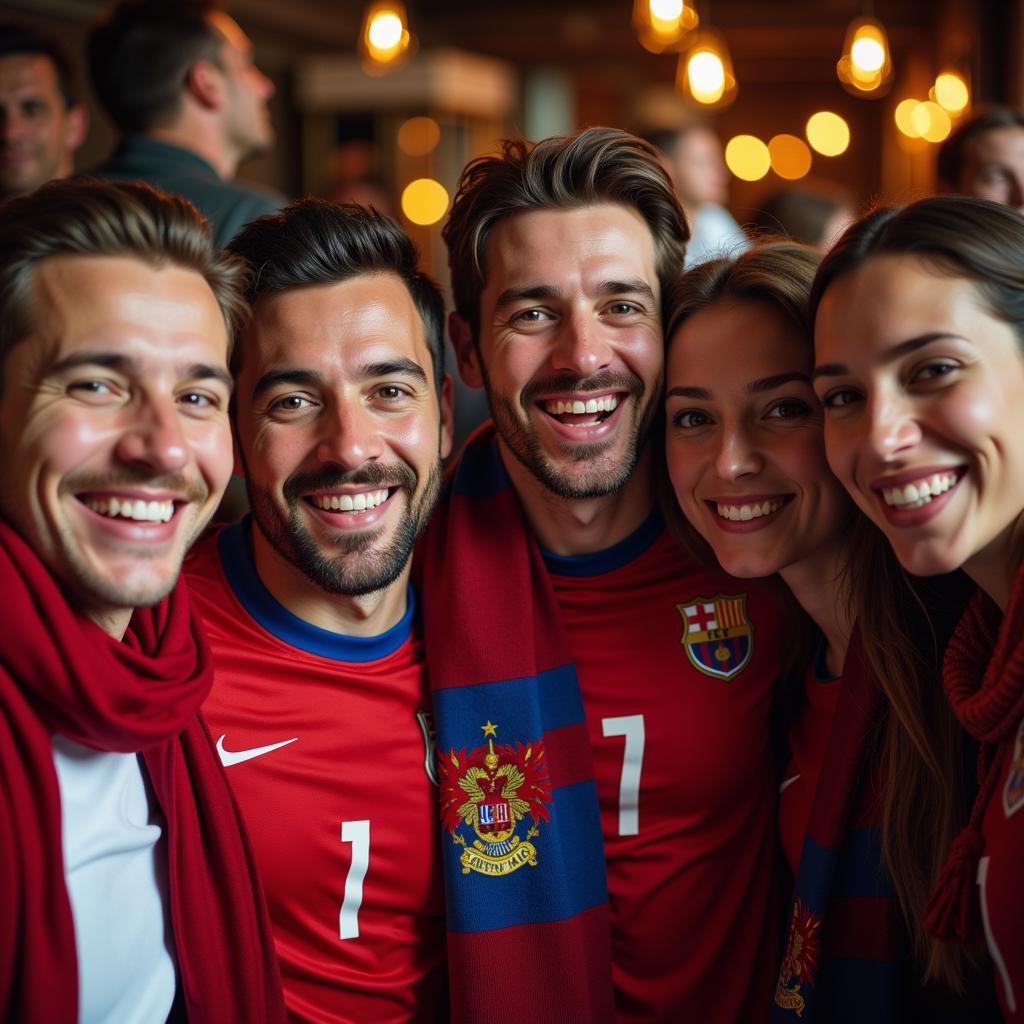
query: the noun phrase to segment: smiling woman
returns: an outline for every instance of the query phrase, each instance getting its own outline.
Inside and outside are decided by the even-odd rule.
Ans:
[[[930,904],[927,925],[939,938],[967,943],[984,936],[992,958],[998,994],[1006,1020],[1024,1020],[1024,948],[1018,939],[1024,904],[1019,875],[1024,839],[1024,713],[1024,404],[1024,219],[995,203],[947,196],[872,214],[852,228],[824,262],[815,284],[817,370],[815,387],[826,408],[826,440],[830,464],[859,506],[884,532],[903,566],[928,576],[962,567],[980,588],[950,643],[942,669],[946,692],[960,722],[982,745],[978,769],[979,791],[968,826],[955,842]]]
[[[951,713],[941,700],[907,708],[885,702],[889,692],[934,692],[937,658],[928,621],[877,530],[859,515],[825,461],[822,408],[811,386],[813,358],[808,307],[817,254],[793,243],[768,243],[734,259],[711,260],[684,275],[673,298],[666,363],[666,456],[675,496],[689,524],[691,547],[709,549],[727,571],[742,577],[779,575],[820,636],[797,656],[805,683],[787,736],[788,762],[780,787],[779,826],[782,845],[795,878],[789,945],[780,970],[775,997],[775,1014],[798,1013],[805,1021],[838,1019],[839,1007],[861,1020],[929,1018],[933,993],[919,991],[909,1006],[899,977],[907,969],[941,979],[944,1004],[959,983],[961,965],[924,937],[919,921],[923,901],[957,824],[955,771],[959,759]],[[878,833],[902,835],[907,817],[922,813],[933,831],[907,848],[881,845]],[[855,595],[877,588],[885,580],[884,616],[865,619]],[[852,960],[873,960],[879,967],[871,982],[842,982]],[[849,908],[870,895],[876,911],[869,927]],[[864,871],[850,870],[852,850],[874,850]]]

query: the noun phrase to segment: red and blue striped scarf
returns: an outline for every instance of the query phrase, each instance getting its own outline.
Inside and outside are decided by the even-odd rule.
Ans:
[[[422,576],[422,620],[434,705],[441,798],[453,1022],[601,1022],[614,1020],[608,903],[597,793],[580,690],[561,616],[545,566],[501,460],[494,428],[486,426],[472,438],[448,477],[444,493],[418,554]]]
[[[894,893],[883,863],[877,781],[869,763],[869,745],[882,705],[882,695],[855,633],[847,652],[837,709],[808,824],[788,918],[788,934],[773,1007],[774,1022],[870,1022],[877,1024],[899,1020],[901,929]]]

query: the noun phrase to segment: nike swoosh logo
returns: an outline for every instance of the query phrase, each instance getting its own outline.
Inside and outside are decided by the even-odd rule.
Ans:
[[[216,747],[223,766],[227,767],[244,762],[263,755],[297,741],[298,737],[259,747],[245,750],[235,751],[226,750],[224,746],[225,734],[216,741]]]
[[[801,777],[801,775],[797,774],[783,781],[778,789],[780,794]]]

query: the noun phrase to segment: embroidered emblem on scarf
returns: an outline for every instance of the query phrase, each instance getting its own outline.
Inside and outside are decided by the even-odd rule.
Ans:
[[[697,597],[693,601],[675,606],[684,620],[683,634],[680,641],[692,665],[703,674],[728,681],[736,677],[749,662],[753,651],[754,630],[746,612],[746,595],[729,595],[719,594],[713,598]]]
[[[1024,718],[1017,727],[1014,743],[1012,757],[1003,791],[1003,807],[1005,816],[1009,818],[1024,805]]]
[[[802,990],[805,985],[813,986],[819,948],[821,919],[811,912],[798,897],[794,902],[793,914],[790,923],[786,949],[780,969],[774,1001],[781,1009],[791,1011],[801,1018],[806,1004],[805,996]]]
[[[551,800],[550,781],[542,742],[495,746],[498,725],[488,721],[482,728],[488,744],[469,751],[439,752],[438,763],[440,780],[442,821],[455,844],[464,848],[460,858],[463,875],[473,871],[492,877],[507,875],[525,866],[537,867],[538,850],[532,841],[539,836],[541,821],[548,821]]]

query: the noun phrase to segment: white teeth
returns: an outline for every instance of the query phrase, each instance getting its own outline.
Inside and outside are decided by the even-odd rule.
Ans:
[[[386,501],[389,493],[387,487],[376,491],[337,495],[314,495],[311,500],[314,506],[326,511],[359,512],[369,510],[376,507]]]
[[[783,502],[778,500],[765,500],[765,502],[739,505],[727,505],[720,503],[716,503],[717,514],[722,518],[732,521],[748,521],[769,515],[773,513],[783,506]]]
[[[96,498],[89,497],[83,499],[88,508],[101,515],[112,518],[122,518],[146,522],[167,522],[172,518],[174,511],[174,501],[144,501],[140,499]]]
[[[552,415],[573,414],[573,415],[592,414],[614,411],[618,404],[618,399],[614,396],[606,396],[599,398],[592,398],[585,400],[548,400],[544,406],[546,412]]]
[[[936,473],[936,474],[901,487],[884,488],[882,494],[887,505],[906,510],[912,510],[923,506],[939,495],[950,489],[957,482],[957,474],[953,472]]]

